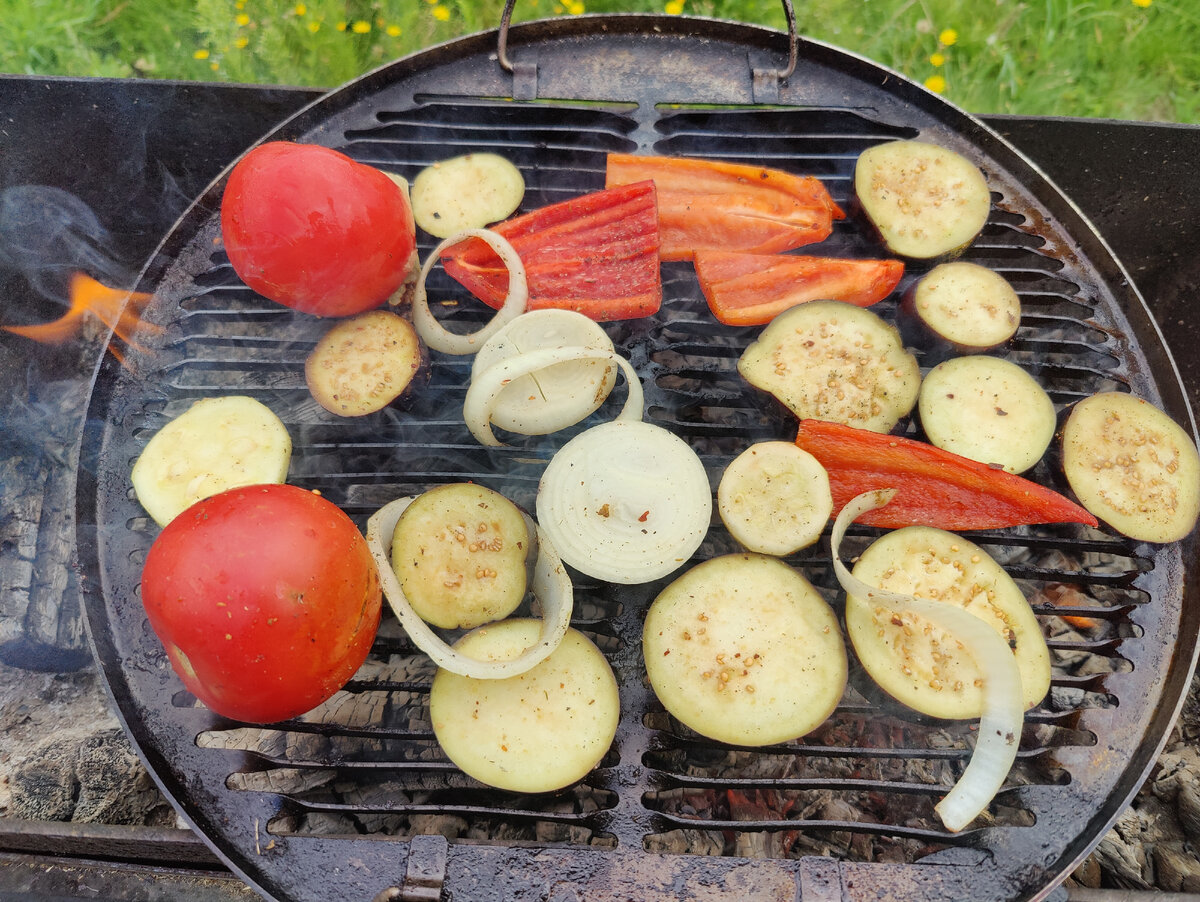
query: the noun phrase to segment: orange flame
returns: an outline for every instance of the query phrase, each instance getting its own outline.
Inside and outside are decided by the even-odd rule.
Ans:
[[[140,313],[151,298],[151,294],[111,288],[83,273],[75,273],[71,279],[69,290],[70,305],[66,313],[56,320],[42,324],[23,326],[2,326],[4,330],[42,343],[61,344],[71,340],[78,335],[87,316],[92,315],[104,322],[125,343],[132,344],[131,335],[139,324],[153,332],[162,331],[159,327],[140,322]],[[114,348],[113,352],[119,360],[123,360],[121,353]]]

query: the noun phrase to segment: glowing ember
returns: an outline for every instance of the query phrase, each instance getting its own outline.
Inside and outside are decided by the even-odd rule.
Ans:
[[[23,326],[2,326],[6,331],[47,344],[62,344],[77,337],[88,315],[94,316],[107,325],[124,342],[131,343],[131,335],[137,326],[157,332],[159,327],[141,322],[140,313],[153,295],[111,288],[83,273],[75,273],[71,279],[69,291],[70,304],[66,313],[56,320],[42,324]],[[120,360],[121,354],[114,349],[114,353]]]

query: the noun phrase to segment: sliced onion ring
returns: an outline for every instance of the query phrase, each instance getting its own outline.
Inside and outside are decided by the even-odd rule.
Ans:
[[[413,322],[418,334],[428,347],[451,355],[467,355],[475,353],[487,338],[524,311],[528,303],[528,288],[525,267],[510,243],[496,232],[484,229],[469,229],[457,233],[442,241],[430,252],[419,274],[412,303]],[[429,307],[426,285],[428,275],[444,250],[471,238],[485,240],[499,256],[509,271],[509,287],[504,303],[490,320],[474,333],[456,333],[448,331],[435,317]]]
[[[590,359],[615,361],[624,371],[628,385],[626,401],[615,419],[622,420],[641,420],[644,410],[644,395],[639,377],[629,361],[613,351],[582,346],[536,349],[516,355],[487,368],[480,374],[473,376],[464,401],[464,420],[473,435],[481,444],[496,447],[502,445],[491,429],[492,412],[501,393],[513,380],[564,362]]]
[[[1004,639],[985,621],[958,607],[873,587],[854,576],[840,560],[840,546],[849,525],[864,513],[885,506],[895,494],[895,490],[885,489],[863,493],[847,503],[835,520],[831,536],[833,564],[838,581],[847,594],[847,605],[877,603],[897,613],[912,612],[942,628],[960,643],[979,669],[983,679],[983,706],[975,749],[960,779],[934,809],[950,832],[959,832],[984,811],[1001,787],[1016,758],[1023,724],[1021,677],[1016,660]]]
[[[414,643],[440,667],[453,673],[477,679],[501,679],[525,673],[544,660],[557,648],[567,631],[573,610],[573,585],[552,544],[539,528],[529,520],[531,528],[537,530],[538,550],[532,586],[534,596],[542,608],[542,624],[536,643],[514,658],[501,661],[484,661],[455,650],[437,635],[414,610],[402,590],[391,564],[388,547],[401,514],[415,499],[411,496],[389,502],[368,520],[366,535],[368,546],[376,563],[385,596],[404,629]]]

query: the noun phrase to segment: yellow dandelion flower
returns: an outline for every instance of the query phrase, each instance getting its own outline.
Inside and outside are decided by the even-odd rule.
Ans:
[[[247,47],[249,42],[249,38],[242,36],[237,38],[234,42],[234,47],[238,49],[243,49]]]
[[[347,23],[344,21],[339,21],[335,26],[337,30],[343,32],[347,30]]]
[[[210,50],[201,48],[197,50],[193,53],[193,58],[197,60],[204,60],[208,59],[210,55]]]
[[[236,24],[240,27],[244,27],[250,23],[250,17],[246,14],[241,12],[235,19]]]
[[[934,52],[929,58],[930,64],[936,67],[940,67],[944,65],[946,61],[945,55],[939,52]]]
[[[946,80],[941,74],[935,74],[925,80],[924,85],[927,89],[935,93],[942,93],[946,88]]]
[[[1152,4],[1153,0],[1130,0],[1134,5],[1143,8],[1149,8]]]
[[[371,30],[371,23],[363,20],[356,20],[350,27],[351,31],[356,34],[368,34]]]
[[[439,3],[439,4],[433,6],[431,13],[434,18],[439,21],[444,22],[449,20],[451,15],[449,8]]]
[[[235,4],[235,9],[241,10],[245,8],[245,0],[238,0]]]
[[[402,33],[402,28],[397,25],[393,24],[386,27],[386,34],[391,37],[399,37]]]
[[[310,20],[307,24],[307,28],[310,33],[316,33],[320,30],[321,26],[320,22],[316,20]]]
[[[209,68],[214,72],[219,70],[219,62],[215,61],[210,62]]]
[[[670,0],[665,4],[664,11],[670,15],[678,15],[682,14],[684,6],[683,0]]]
[[[584,3],[579,0],[574,0],[574,2],[570,2],[566,4],[566,8],[569,13],[573,15],[581,15],[585,13],[585,8]]]
[[[303,3],[298,3],[294,8],[294,14],[299,17],[304,17],[307,13],[307,6]]]
[[[939,34],[938,39],[941,44],[948,47],[954,45],[958,39],[958,32],[954,29],[948,28],[945,29]]]

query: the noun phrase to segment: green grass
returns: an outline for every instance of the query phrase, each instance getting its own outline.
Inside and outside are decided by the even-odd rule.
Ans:
[[[949,100],[973,112],[1120,118],[1200,124],[1200,10],[1189,0],[796,0],[801,32],[874,59],[938,90]],[[463,34],[496,27],[503,0],[98,0],[0,0],[0,72],[46,75],[136,77],[333,87],[395,58]],[[775,0],[517,0],[516,20],[593,13],[673,11],[785,28],[782,6]]]

